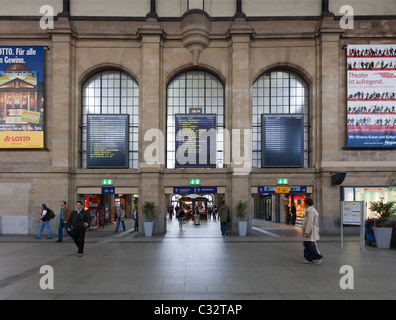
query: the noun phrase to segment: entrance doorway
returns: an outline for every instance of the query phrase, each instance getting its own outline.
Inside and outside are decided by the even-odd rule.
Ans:
[[[179,194],[173,193],[175,194],[168,195],[169,202],[167,216],[165,220],[166,226],[166,237],[171,238],[205,238],[222,237],[217,209],[221,201],[224,197],[224,194],[203,194],[199,193]],[[179,224],[179,220],[176,216],[176,210],[182,210],[185,212],[182,226]]]
[[[261,195],[260,200],[260,206],[261,218],[266,220],[267,221],[272,221],[272,195]]]
[[[168,211],[168,219],[171,220],[176,217],[176,212],[177,208],[184,210],[185,214],[185,220],[187,221],[192,220],[194,214],[199,214],[201,219],[207,220],[213,218],[213,213],[217,208],[215,204],[216,203],[214,194],[173,194],[170,198],[170,205]]]
[[[104,228],[108,227],[112,225],[116,222],[117,218],[117,214],[119,211],[122,204],[125,211],[125,215],[126,219],[134,217],[132,215],[133,210],[138,207],[138,194],[89,194],[91,195],[84,194],[85,205],[85,209],[91,214],[92,220],[90,230],[95,230],[99,228]]]
[[[305,202],[306,194],[302,193],[281,194],[279,193],[262,193],[253,195],[254,203],[254,217],[268,221],[288,224],[292,222],[292,205],[293,203],[296,210],[296,215],[295,224],[302,224],[303,219],[305,216],[305,208],[304,204]],[[293,221],[294,224],[294,218]]]

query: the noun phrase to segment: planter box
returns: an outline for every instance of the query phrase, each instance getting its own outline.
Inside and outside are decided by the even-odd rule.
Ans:
[[[247,232],[247,221],[239,221],[238,224],[238,232],[239,236],[246,236]]]
[[[391,246],[395,248],[396,248],[396,223],[394,220],[393,224],[393,228],[391,229],[393,229],[391,242]]]
[[[375,227],[373,228],[374,230],[375,240],[377,248],[385,249],[389,249],[390,247],[391,238],[392,234],[392,228],[381,228]]]
[[[154,222],[144,222],[144,226],[145,236],[150,237],[152,236],[153,228],[153,226]]]

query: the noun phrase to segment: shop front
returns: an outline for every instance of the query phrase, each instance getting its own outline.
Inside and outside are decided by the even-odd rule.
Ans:
[[[313,188],[310,186],[290,186],[279,188],[275,186],[262,186],[258,187],[253,187],[252,190],[255,212],[255,218],[264,219],[268,221],[283,223],[301,224],[305,214],[304,202],[307,195],[312,193]],[[295,211],[296,215],[295,218],[291,215]]]
[[[83,199],[85,208],[91,215],[92,219],[90,230],[96,230],[99,228],[105,228],[110,226],[116,222],[117,218],[117,215],[122,205],[125,211],[125,218],[132,218],[132,213],[135,207],[137,208],[139,195],[138,194],[138,188],[125,188],[111,187],[93,188],[81,187],[77,189],[78,196]]]
[[[371,202],[380,200],[380,198],[384,198],[384,202],[392,201],[396,201],[396,188],[388,186],[342,186],[342,201],[364,201],[366,217],[365,218],[376,218],[376,214],[369,209]]]

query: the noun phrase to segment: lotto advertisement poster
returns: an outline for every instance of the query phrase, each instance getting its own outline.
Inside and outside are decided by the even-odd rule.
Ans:
[[[353,148],[396,148],[396,45],[349,45],[347,49],[347,81],[348,85],[347,96],[347,106],[348,110],[347,123],[347,146]]]
[[[44,108],[43,103],[44,61],[44,47],[32,46],[0,46],[0,149],[19,149],[44,148],[44,138],[43,115]]]

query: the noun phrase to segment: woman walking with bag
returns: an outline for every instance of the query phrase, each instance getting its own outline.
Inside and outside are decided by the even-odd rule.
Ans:
[[[305,249],[304,250],[304,258],[306,259],[301,262],[307,264],[312,264],[315,259],[318,264],[322,263],[324,258],[318,251],[317,248],[316,243],[319,239],[319,215],[317,211],[313,206],[313,200],[309,198],[306,198],[305,201],[306,214],[303,223],[303,234],[304,240],[303,244]]]

